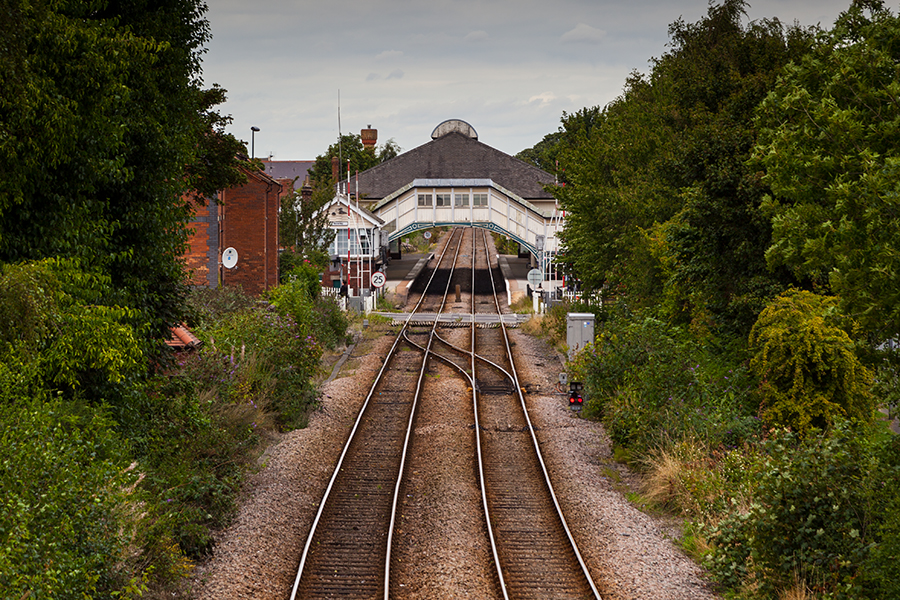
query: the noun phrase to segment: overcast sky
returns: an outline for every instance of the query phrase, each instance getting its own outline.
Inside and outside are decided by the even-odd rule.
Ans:
[[[649,60],[667,52],[668,26],[680,17],[691,24],[707,14],[707,0],[255,0],[207,0],[212,37],[203,61],[204,84],[218,83],[227,90],[228,101],[219,108],[234,119],[229,131],[250,145],[252,125],[260,128],[254,139],[255,156],[286,160],[312,160],[338,138],[338,102],[340,97],[340,132],[355,133],[369,125],[378,130],[379,145],[392,138],[405,152],[429,141],[432,130],[446,119],[461,119],[474,127],[481,141],[510,155],[532,146],[559,128],[561,114],[608,103],[620,94],[629,71],[649,72]],[[788,24],[831,26],[838,14],[850,6],[850,0],[755,0],[748,10],[748,20],[775,17]]]

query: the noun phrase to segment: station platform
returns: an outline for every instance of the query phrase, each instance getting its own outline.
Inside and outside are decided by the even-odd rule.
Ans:
[[[397,301],[405,301],[410,286],[424,269],[429,260],[433,257],[433,253],[411,253],[403,255],[400,259],[393,258],[383,269],[386,279],[384,290],[389,299],[393,298]]]
[[[386,280],[384,288],[387,297],[395,302],[404,303],[408,294],[409,288],[416,279],[424,270],[427,264],[433,257],[433,253],[415,253],[403,255],[401,259],[392,259],[384,269]],[[531,267],[529,258],[522,258],[512,255],[499,255],[499,262],[501,271],[506,282],[506,291],[507,301],[509,305],[527,295],[527,274]]]
[[[527,274],[533,268],[530,263],[530,258],[522,258],[512,255],[500,255],[498,261],[505,280],[507,284],[507,299],[508,305],[511,305],[520,299],[527,296],[528,287]]]

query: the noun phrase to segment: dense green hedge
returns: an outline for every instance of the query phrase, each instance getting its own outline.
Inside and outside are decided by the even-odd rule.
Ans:
[[[314,385],[324,344],[333,345],[346,337],[347,320],[329,299],[311,297],[308,287],[292,281],[273,294],[273,304],[230,289],[198,291],[189,298],[196,333],[206,342],[200,350],[180,354],[150,370],[129,321],[134,316],[120,307],[97,304],[90,288],[96,277],[79,271],[75,264],[53,260],[0,267],[0,511],[0,586],[4,597],[19,598],[29,590],[33,597],[87,598],[136,597],[146,590],[172,592],[191,570],[192,560],[211,551],[213,529],[227,524],[234,510],[237,491],[267,432],[303,426],[317,399]]]

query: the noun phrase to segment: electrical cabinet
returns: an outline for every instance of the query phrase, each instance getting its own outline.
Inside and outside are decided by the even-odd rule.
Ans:
[[[567,340],[568,354],[570,359],[580,350],[594,341],[594,324],[595,316],[590,313],[567,313]]]

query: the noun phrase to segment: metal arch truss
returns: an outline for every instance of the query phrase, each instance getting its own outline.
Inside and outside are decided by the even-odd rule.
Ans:
[[[456,226],[467,227],[471,226],[488,230],[503,235],[507,236],[517,242],[526,249],[538,259],[540,259],[540,253],[536,247],[502,227],[491,221],[470,221],[447,222],[440,221],[436,222],[413,222],[409,224],[402,229],[391,233],[389,237],[389,241],[393,241],[403,236],[420,230],[438,227],[452,227]]]

